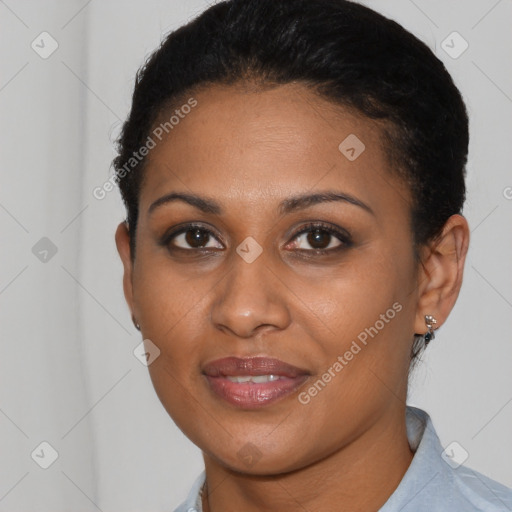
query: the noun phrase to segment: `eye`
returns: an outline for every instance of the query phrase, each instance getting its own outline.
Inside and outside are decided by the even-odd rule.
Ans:
[[[337,229],[330,225],[322,223],[310,223],[303,227],[293,237],[287,248],[308,253],[321,254],[329,254],[348,247],[352,244],[350,236],[345,230]],[[169,250],[180,250],[188,252],[206,250],[215,250],[224,249],[223,245],[219,242],[213,231],[199,224],[187,224],[165,235],[161,241],[162,245],[167,246]],[[308,243],[311,249],[307,248]]]
[[[329,225],[321,223],[312,223],[303,228],[295,235],[291,244],[293,249],[297,249],[306,252],[312,252],[318,254],[332,253],[336,251],[347,247],[351,245],[350,235],[343,230],[339,230]],[[311,249],[307,248],[308,243]]]
[[[200,225],[193,224],[189,224],[164,236],[163,244],[168,246],[172,249],[190,250],[199,249],[223,249],[223,246],[219,243],[212,245],[210,244],[216,241],[212,231]]]

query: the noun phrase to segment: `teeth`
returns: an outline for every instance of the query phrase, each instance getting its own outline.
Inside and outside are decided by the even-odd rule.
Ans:
[[[226,376],[226,378],[232,382],[239,383],[245,383],[249,382],[258,383],[266,383],[281,379],[278,375],[262,375],[260,376]]]

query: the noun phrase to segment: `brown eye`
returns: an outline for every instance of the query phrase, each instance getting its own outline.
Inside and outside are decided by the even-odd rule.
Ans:
[[[330,226],[321,224],[312,224],[307,226],[294,236],[291,246],[295,249],[306,252],[319,253],[330,253],[351,245],[351,240],[349,235]]]
[[[185,242],[191,246],[196,248],[197,247],[201,247],[207,244],[210,238],[210,236],[205,230],[197,228],[193,228],[195,229],[185,231]]]
[[[219,243],[215,244],[216,239],[211,231],[201,226],[187,226],[167,236],[164,244],[169,245],[173,248],[177,248],[186,250],[201,249],[212,249],[210,248],[221,249],[224,247]],[[214,246],[210,244],[214,242]]]
[[[296,248],[301,249],[309,249],[304,244],[308,244],[314,250],[324,250],[338,247],[342,243],[338,240],[336,240],[332,234],[323,229],[314,229],[304,233],[297,237],[297,243]]]
[[[333,238],[332,234],[325,231],[321,229],[316,229],[311,231],[307,235],[307,242],[315,249],[324,249],[328,248],[330,242]]]

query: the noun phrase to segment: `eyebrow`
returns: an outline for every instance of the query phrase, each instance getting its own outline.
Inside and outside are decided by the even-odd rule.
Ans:
[[[337,201],[344,202],[357,206],[374,215],[376,215],[369,206],[360,200],[346,193],[331,190],[314,193],[304,194],[290,197],[284,200],[279,204],[278,209],[281,216],[285,215],[289,213],[307,208],[320,203]],[[161,206],[176,201],[182,201],[208,214],[222,215],[224,211],[221,205],[212,199],[188,193],[174,192],[165,195],[154,201],[150,206],[148,210],[148,215]]]

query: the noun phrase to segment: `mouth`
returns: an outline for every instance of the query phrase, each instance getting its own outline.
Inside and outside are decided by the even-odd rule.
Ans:
[[[202,370],[211,391],[227,402],[239,408],[248,409],[260,408],[275,402],[295,392],[310,377],[310,372],[306,370],[289,364],[277,359],[264,357],[238,358],[234,356],[213,361],[205,365]]]

